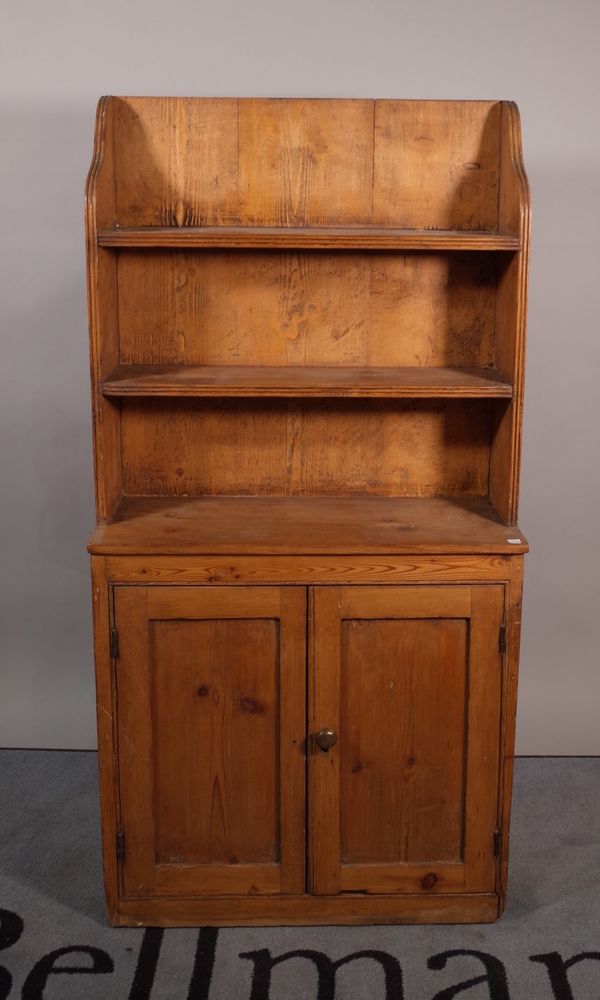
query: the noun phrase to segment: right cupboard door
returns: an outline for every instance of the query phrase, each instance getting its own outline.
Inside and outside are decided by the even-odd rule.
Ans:
[[[501,661],[499,639],[504,597],[503,586],[433,586],[323,587],[313,589],[310,731],[308,746],[310,777],[310,881],[313,894],[494,892],[496,864],[494,850],[498,798],[501,697]]]

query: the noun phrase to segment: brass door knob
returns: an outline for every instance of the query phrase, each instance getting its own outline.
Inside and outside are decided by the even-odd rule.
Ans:
[[[323,729],[315,733],[314,737],[317,744],[321,751],[326,752],[336,744],[337,740],[337,735],[332,729]]]

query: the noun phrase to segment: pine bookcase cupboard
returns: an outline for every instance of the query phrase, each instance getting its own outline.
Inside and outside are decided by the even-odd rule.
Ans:
[[[517,108],[511,102],[108,98],[100,100],[86,203],[97,516],[91,542],[105,883],[110,921],[124,925],[482,922],[497,919],[505,903],[523,562],[527,546],[517,522],[529,217]]]

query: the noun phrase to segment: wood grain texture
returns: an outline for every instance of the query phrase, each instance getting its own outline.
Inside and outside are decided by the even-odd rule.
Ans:
[[[430,861],[458,862],[462,855],[465,734],[465,711],[467,640],[466,618],[404,619],[385,618],[368,620],[362,617],[369,609],[363,608],[360,616],[342,620],[340,691],[340,756],[341,861],[348,877],[346,888],[365,888],[354,881],[362,876],[394,879],[393,866],[398,863],[414,864]],[[359,872],[357,868],[378,862],[378,871]],[[436,599],[437,614],[446,614],[442,596]],[[438,871],[436,889],[445,883]],[[418,884],[427,873],[420,871],[415,878]]]
[[[119,155],[115,171],[116,193],[116,221],[134,226],[189,226],[231,224],[238,221],[238,100],[231,99],[196,98],[114,98],[114,143]]]
[[[275,862],[278,858],[277,773],[276,737],[277,727],[277,620],[249,618],[245,620],[159,620],[150,622],[153,719],[155,850],[158,864],[206,864],[217,866]],[[253,779],[260,768],[260,785]]]
[[[523,558],[527,543],[517,528],[530,201],[516,107],[510,102],[123,97],[101,99],[86,195],[86,238],[98,525],[91,544],[104,864],[109,918],[122,925],[481,922],[495,919],[505,902]],[[331,726],[338,742],[323,754],[312,734]],[[116,832],[125,833],[125,859],[117,860]],[[507,653],[499,652],[500,624],[507,625]],[[109,642],[111,625],[118,629],[119,651]],[[494,858],[495,829],[500,828],[501,852]]]
[[[105,399],[100,391],[100,385],[119,358],[117,314],[118,281],[115,255],[99,249],[97,242],[97,228],[114,219],[114,148],[112,142],[112,110],[110,98],[102,98],[98,104],[95,130],[93,156],[85,187],[85,231],[86,241],[88,321],[90,338],[90,354],[95,482],[96,515],[99,522],[106,522],[111,516],[121,492],[120,433],[119,411],[115,404]]]
[[[501,842],[498,863],[498,880],[499,910],[500,914],[504,911],[508,886],[510,825],[514,768],[514,760],[519,662],[522,608],[524,563],[523,556],[510,560],[511,578],[507,588],[506,609],[505,613],[507,630],[502,679],[502,719],[500,741],[500,782],[498,811]]]
[[[310,723],[311,733],[325,727],[339,734],[337,743],[327,752],[310,749],[312,891],[329,896],[341,891],[412,892],[492,891],[496,883],[493,836],[497,820],[500,679],[498,637],[504,597],[503,587],[342,588],[315,589],[313,688]]]
[[[339,807],[340,757],[337,747],[324,754],[318,747],[313,736],[321,729],[330,729],[338,735],[340,730],[339,631],[336,627],[341,603],[341,590],[335,587],[313,589],[312,598],[309,643],[311,651],[309,686],[307,749],[308,811],[309,821],[308,856],[309,890],[317,896],[335,894],[341,891],[340,865],[341,813]]]
[[[122,500],[113,524],[98,527],[90,539],[89,550],[96,554],[127,555],[181,555],[229,553],[233,555],[323,553],[386,553],[388,557],[423,554],[518,554],[528,550],[525,538],[512,527],[508,532],[486,500],[435,498],[423,499],[375,497],[273,497],[185,498],[129,497]],[[519,544],[511,544],[509,538],[520,538]]]
[[[490,466],[490,495],[506,523],[517,523],[518,512],[523,408],[527,296],[531,215],[529,187],[523,164],[520,121],[517,106],[509,102],[503,107],[502,124],[501,194],[499,206],[500,217],[504,223],[513,225],[520,235],[522,250],[511,260],[506,259],[499,271],[496,312],[496,364],[515,387],[512,404],[497,411]]]
[[[211,588],[118,588],[115,617],[121,639],[118,682],[118,735],[122,821],[127,844],[123,869],[125,896],[170,894],[174,892],[221,893],[301,892],[304,888],[304,762],[302,750],[305,717],[303,684],[306,595],[302,589],[242,588],[215,593]]]
[[[485,923],[493,922],[498,916],[498,898],[495,893],[477,894],[393,894],[373,896],[347,893],[342,896],[242,897],[203,898],[182,896],[171,898],[121,900],[114,923],[121,926],[157,926],[170,927],[258,925],[262,926],[339,924],[344,925],[382,924],[387,925]]]
[[[505,592],[503,586],[491,586],[472,587],[472,614],[470,626],[470,639],[468,743],[465,808],[466,815],[464,852],[465,866],[469,871],[468,888],[472,891],[485,892],[496,886],[496,861],[494,857],[494,832],[498,823],[497,793],[499,786],[499,738],[501,719],[501,690],[502,664],[499,649],[499,630],[503,620]]]
[[[291,252],[157,252],[122,251],[118,254],[120,354],[121,364],[352,366],[494,367],[494,316],[497,261],[487,254],[350,254]]]
[[[305,495],[482,496],[488,492],[490,404],[482,400],[362,400],[359,420],[353,400],[255,400],[147,399],[140,401],[129,398],[122,401],[121,425],[124,493],[128,495],[196,496],[205,495]]]
[[[253,248],[257,249],[290,248],[341,250],[351,250],[444,251],[514,251],[520,249],[520,238],[512,233],[486,230],[418,229],[405,229],[377,227],[334,227],[252,226],[179,227],[175,226],[103,228],[98,231],[98,246],[118,249],[131,248],[169,248],[174,249],[197,248]]]
[[[188,555],[169,556],[153,554],[149,556],[108,556],[104,558],[107,578],[113,582],[175,585],[180,586],[191,584],[232,585],[281,583],[310,584],[424,582],[440,583],[508,582],[513,556],[499,555],[461,555],[431,556],[415,554],[400,556],[374,556],[348,555],[322,556],[276,555],[272,553],[262,556]]]
[[[373,221],[380,225],[399,225],[418,228],[496,229],[498,221],[498,175],[501,104],[497,102],[411,101],[384,100],[376,102],[375,117],[373,200]]]
[[[111,596],[106,573],[107,566],[105,558],[91,557],[92,581],[92,601],[94,632],[94,650],[98,752],[98,770],[100,809],[102,828],[102,858],[105,896],[108,916],[112,922],[116,919],[120,893],[120,883],[116,852],[116,836],[120,826],[120,814],[118,792],[118,762],[116,746],[116,686],[109,644],[110,629],[112,622]]]
[[[366,221],[371,210],[373,123],[373,103],[369,101],[344,100],[260,100],[246,99],[239,102],[239,182],[240,216],[244,222],[255,225],[293,226],[346,225]]]
[[[511,398],[513,388],[492,369],[347,367],[207,366],[148,365],[144,366],[124,365],[116,368],[101,385],[104,396],[160,396],[252,397],[256,395],[278,397],[372,397],[416,398],[420,397],[443,398]]]
[[[499,124],[502,102],[447,101],[167,98],[123,98],[111,98],[114,115],[115,145],[120,153],[116,173],[116,218],[119,226],[196,226],[200,225],[301,226],[385,225],[390,227],[480,229],[497,229]]]

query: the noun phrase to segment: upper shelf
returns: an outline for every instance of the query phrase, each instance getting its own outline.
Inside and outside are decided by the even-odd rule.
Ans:
[[[340,250],[407,250],[438,251],[449,250],[472,251],[518,251],[522,245],[518,235],[502,232],[463,230],[338,227],[300,227],[217,226],[213,227],[148,227],[134,228],[124,227],[99,229],[98,244],[103,247],[126,248],[244,248],[267,249],[272,248]]]
[[[254,396],[293,397],[380,397],[487,398],[492,397],[511,398],[513,388],[496,370],[471,368],[389,367],[209,366],[145,366],[123,365],[114,370],[101,386],[104,396],[164,396],[250,397]]]

